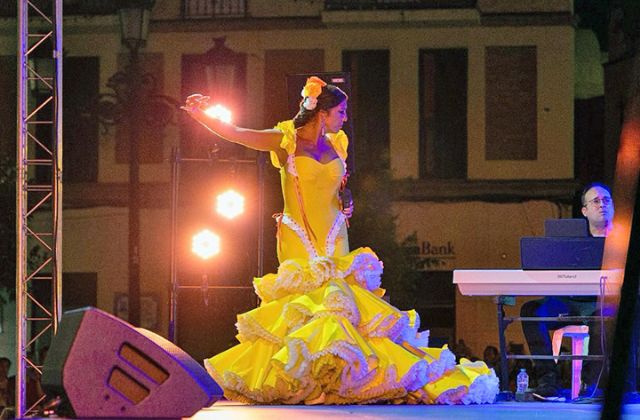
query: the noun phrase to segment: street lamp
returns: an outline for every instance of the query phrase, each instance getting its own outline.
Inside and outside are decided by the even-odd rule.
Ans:
[[[121,36],[122,43],[131,51],[136,51],[145,45],[148,34],[151,10],[154,6],[155,0],[129,0],[127,1],[122,1],[118,13],[120,22]]]
[[[118,11],[120,22],[122,43],[129,52],[129,60],[125,69],[115,73],[107,82],[107,87],[114,92],[99,95],[96,113],[100,122],[106,126],[122,125],[128,141],[129,175],[128,202],[129,209],[128,216],[129,235],[128,240],[128,267],[129,273],[128,286],[129,322],[134,325],[140,325],[140,213],[139,146],[141,131],[146,124],[160,131],[171,122],[179,104],[176,100],[159,93],[154,75],[144,72],[140,62],[138,51],[146,44],[150,14],[155,0],[121,0]]]

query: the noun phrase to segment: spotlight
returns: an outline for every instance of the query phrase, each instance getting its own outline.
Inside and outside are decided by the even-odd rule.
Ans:
[[[207,229],[204,229],[192,237],[192,251],[201,258],[206,260],[216,255],[220,252],[220,237],[216,234]]]
[[[219,120],[226,123],[231,123],[232,119],[232,115],[231,111],[227,108],[219,104],[217,104],[207,108],[204,112],[207,115],[211,117]]]
[[[244,212],[244,196],[231,189],[218,195],[216,199],[216,212],[227,219],[232,219],[238,216]]]

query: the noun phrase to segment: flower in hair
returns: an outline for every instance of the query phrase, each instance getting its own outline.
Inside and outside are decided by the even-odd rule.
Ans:
[[[305,109],[310,110],[312,110],[316,108],[318,100],[312,96],[308,96],[304,98],[302,105]]]
[[[308,78],[306,83],[301,92],[301,96],[304,98],[302,104],[303,107],[308,110],[312,110],[316,108],[317,104],[317,98],[321,93],[322,87],[326,86],[326,82],[315,76],[311,76],[313,77]]]

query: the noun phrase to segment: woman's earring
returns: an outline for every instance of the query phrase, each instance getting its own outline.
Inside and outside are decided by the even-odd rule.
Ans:
[[[320,133],[323,138],[325,135],[325,124],[323,120],[321,127],[321,129]]]

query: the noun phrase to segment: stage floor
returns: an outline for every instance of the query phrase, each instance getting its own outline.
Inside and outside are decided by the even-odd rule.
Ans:
[[[482,419],[501,420],[505,419],[522,420],[566,419],[595,420],[600,418],[601,404],[533,402],[502,402],[490,405],[448,406],[404,405],[367,405],[329,406],[257,406],[245,405],[224,401],[219,401],[210,407],[200,411],[190,419],[199,420],[329,420],[345,419],[354,420],[361,419],[366,420],[422,419],[437,420],[468,419]],[[640,404],[630,404],[625,406],[622,418],[626,420],[640,420]]]

